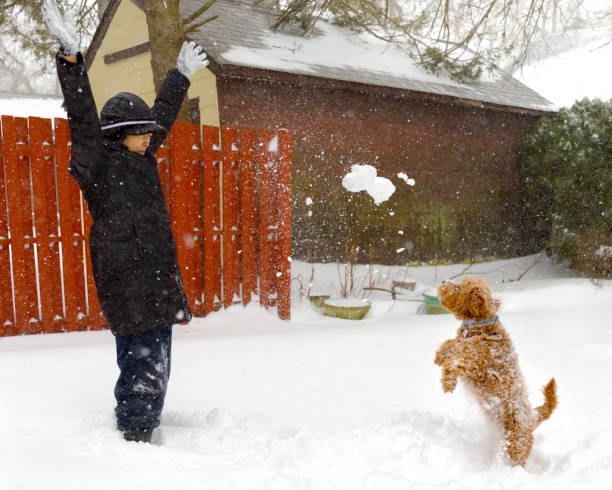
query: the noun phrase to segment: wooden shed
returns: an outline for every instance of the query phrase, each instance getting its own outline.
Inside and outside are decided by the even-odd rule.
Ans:
[[[293,257],[314,260],[342,260],[351,243],[357,250],[357,259],[402,264],[413,260],[510,257],[535,251],[532,231],[524,216],[520,180],[519,137],[532,129],[538,118],[554,111],[552,104],[516,80],[502,73],[489,74],[478,81],[462,84],[445,77],[428,74],[400,50],[346,28],[322,21],[308,38],[290,29],[275,32],[269,28],[274,18],[270,11],[242,0],[218,0],[206,14],[220,16],[189,36],[207,51],[212,65],[194,75],[189,93],[195,117],[200,124],[289,129],[293,135]],[[98,108],[118,91],[133,91],[151,103],[154,97],[147,29],[142,0],[110,0],[86,57]],[[378,176],[390,180],[396,188],[390,197],[377,205],[366,192],[349,192],[341,183],[354,164],[374,166]],[[194,12],[202,3],[196,0],[181,0],[181,14]]]

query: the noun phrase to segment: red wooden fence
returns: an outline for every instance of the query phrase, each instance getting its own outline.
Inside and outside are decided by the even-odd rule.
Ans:
[[[256,131],[249,128],[230,128],[202,127],[178,122],[169,134],[167,147],[162,147],[156,155],[167,204],[169,209],[185,288],[193,314],[200,316],[237,302],[247,305],[258,292],[260,305],[267,308],[276,305],[279,317],[290,318],[291,246],[291,140],[288,131]],[[2,115],[0,151],[0,336],[106,328],[98,305],[89,256],[88,235],[91,219],[76,184],[67,171],[70,155],[70,132],[65,119],[17,118]]]

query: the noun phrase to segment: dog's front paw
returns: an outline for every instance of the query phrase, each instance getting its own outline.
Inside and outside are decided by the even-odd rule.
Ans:
[[[457,384],[457,379],[454,377],[446,376],[441,379],[442,388],[445,393],[449,393],[453,392]]]
[[[434,360],[434,363],[441,366],[445,361],[449,359],[451,349],[453,345],[453,341],[449,339],[444,342],[436,353]]]

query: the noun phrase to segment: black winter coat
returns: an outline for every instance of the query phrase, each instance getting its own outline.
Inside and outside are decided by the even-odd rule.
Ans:
[[[72,141],[72,155],[69,171],[82,191],[93,220],[89,238],[93,273],[101,309],[114,335],[129,335],[164,327],[192,319],[183,287],[177,260],[177,254],[154,155],[163,141],[163,134],[154,134],[145,156],[129,150],[119,142],[104,139],[82,56],[75,65],[57,57],[58,74],[67,108]],[[169,130],[173,124],[190,81],[176,70],[169,71],[152,108],[153,115],[158,124]]]

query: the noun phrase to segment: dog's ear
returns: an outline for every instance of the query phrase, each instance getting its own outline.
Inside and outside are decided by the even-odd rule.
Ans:
[[[479,318],[485,315],[487,310],[487,306],[486,293],[478,286],[474,286],[469,291],[467,300],[466,304],[469,313],[472,318]]]

